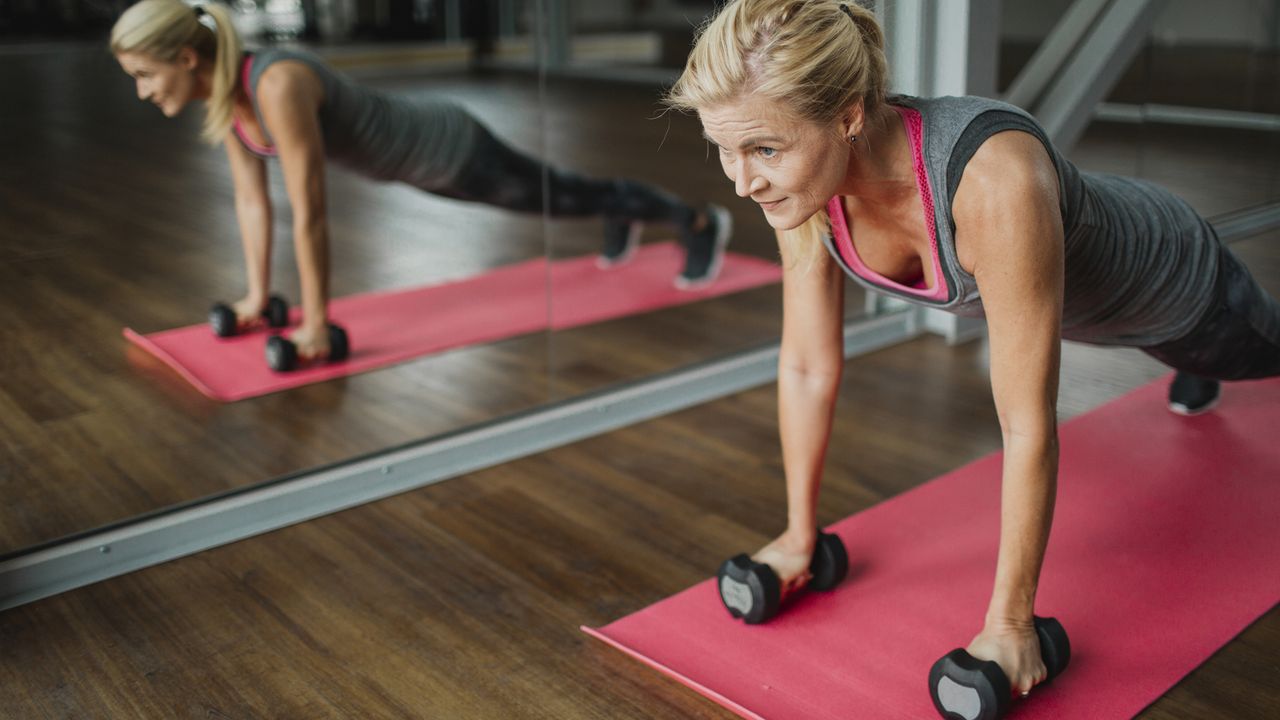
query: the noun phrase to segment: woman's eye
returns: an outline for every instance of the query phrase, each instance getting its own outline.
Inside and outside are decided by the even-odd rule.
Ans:
[[[758,154],[765,158],[771,158],[775,156],[777,151],[773,148],[767,147],[757,147],[756,150]]]

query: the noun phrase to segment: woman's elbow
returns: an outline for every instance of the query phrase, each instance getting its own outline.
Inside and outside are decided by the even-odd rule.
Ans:
[[[310,202],[293,208],[293,222],[296,230],[311,232],[323,230],[327,224],[327,213],[323,202]]]
[[[779,378],[780,382],[805,388],[811,392],[833,392],[840,384],[843,367],[842,359],[822,358],[800,358],[783,356],[779,362]]]

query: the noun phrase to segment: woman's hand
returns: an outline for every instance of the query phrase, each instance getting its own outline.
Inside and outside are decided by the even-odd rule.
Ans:
[[[268,301],[265,296],[260,298],[251,295],[235,302],[232,307],[236,317],[238,331],[243,331],[257,327],[264,322],[263,313]]]
[[[289,339],[296,345],[298,358],[304,360],[313,360],[327,358],[331,350],[329,340],[328,326],[323,324],[318,326],[304,324],[290,334]]]
[[[1000,621],[996,623],[989,622],[966,649],[969,654],[979,660],[996,662],[1008,677],[1014,696],[1024,695],[1047,677],[1047,670],[1042,659],[1039,639],[1032,620],[1025,623]]]
[[[809,582],[812,576],[809,570],[814,550],[816,535],[801,536],[795,533],[786,532],[752,555],[752,559],[756,562],[768,565],[778,577],[782,598],[803,587]]]

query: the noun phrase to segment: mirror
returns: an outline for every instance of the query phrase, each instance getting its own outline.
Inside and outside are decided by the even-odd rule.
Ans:
[[[193,105],[172,121],[143,101],[106,46],[109,28],[126,3],[70,2],[54,4],[4,4],[0,83],[24,101],[5,104],[0,256],[6,324],[0,418],[0,475],[7,493],[0,519],[0,555],[135,516],[517,412],[546,402],[548,345],[545,330],[523,331],[367,372],[232,402],[211,400],[150,353],[121,338],[126,326],[145,334],[205,323],[211,302],[236,300],[246,293],[246,273],[227,153],[198,141],[203,109]],[[541,97],[530,35],[535,31],[534,2],[505,2],[504,30],[527,68],[519,72],[479,72],[472,64],[473,23],[497,18],[448,16],[462,4],[409,1],[238,2],[230,7],[250,49],[305,47],[364,88],[417,105],[445,97],[459,105],[512,147],[534,159],[544,157]],[[404,183],[374,181],[330,162],[325,171],[332,298],[466,281],[520,263],[541,263],[546,255],[541,212],[514,212],[428,193]],[[279,161],[267,161],[274,234],[272,289],[297,304],[299,291],[289,202]],[[398,324],[453,323],[469,309],[462,299],[413,311]],[[376,340],[351,329],[353,359]],[[541,274],[529,290],[534,308],[546,305]]]

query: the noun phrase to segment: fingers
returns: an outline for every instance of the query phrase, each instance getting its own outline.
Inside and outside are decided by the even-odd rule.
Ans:
[[[1014,695],[1024,698],[1028,696],[1033,688],[1043,682],[1047,679],[1047,670],[1041,662],[1029,677],[1025,675],[1011,683]]]
[[[800,573],[787,582],[785,588],[786,593],[794,592],[807,585],[812,580],[812,574],[807,570]]]

